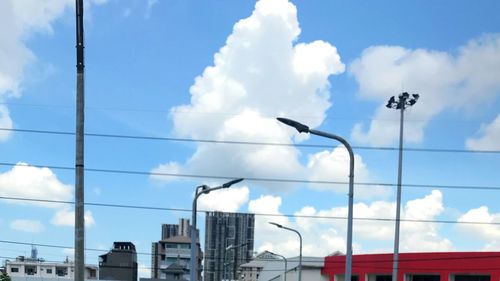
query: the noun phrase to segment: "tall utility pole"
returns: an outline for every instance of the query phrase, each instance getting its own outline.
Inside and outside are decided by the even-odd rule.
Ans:
[[[84,222],[84,40],[83,17],[84,7],[83,0],[75,0],[76,8],[76,56],[77,62],[76,66],[77,70],[76,96],[76,148],[75,171],[75,274],[74,272],[75,281],[84,281],[84,265],[85,261],[84,250],[85,243]]]
[[[399,101],[396,101],[394,96],[391,97],[386,106],[388,108],[400,110],[400,125],[399,148],[398,175],[397,194],[396,214],[395,227],[394,249],[393,264],[393,270],[392,281],[397,281],[398,273],[398,266],[399,244],[400,220],[401,190],[402,180],[402,171],[403,149],[403,140],[404,118],[404,111],[408,106],[412,106],[418,101],[419,95],[414,93],[410,99],[408,92],[404,92],[398,96]]]

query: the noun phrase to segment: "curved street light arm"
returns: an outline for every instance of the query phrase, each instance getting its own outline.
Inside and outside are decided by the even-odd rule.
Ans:
[[[274,222],[270,222],[268,223],[276,226],[279,228],[280,228],[294,232],[299,236],[299,258],[298,271],[299,269],[298,277],[298,281],[301,281],[302,271],[302,237],[300,233],[296,230],[282,225]],[[285,279],[286,277],[286,268],[285,270]]]
[[[300,133],[304,132],[336,140],[340,142],[345,146],[349,153],[350,158],[349,181],[348,207],[347,232],[346,258],[345,271],[345,281],[351,281],[352,271],[352,251],[353,207],[354,185],[354,154],[352,148],[348,142],[343,138],[339,136],[321,131],[312,129],[305,125],[296,121],[289,119],[281,117],[277,120],[289,126],[293,127]],[[389,102],[387,106],[390,107],[393,105]],[[395,99],[391,99],[392,102]]]
[[[286,281],[287,269],[287,260],[285,256],[278,254],[277,254],[273,252],[267,251],[269,254],[280,257],[281,258],[284,260],[284,281]]]
[[[197,256],[197,250],[196,243],[197,239],[196,235],[197,223],[197,199],[203,194],[207,194],[211,192],[219,189],[228,188],[232,185],[236,183],[240,182],[244,179],[242,178],[227,182],[220,186],[210,188],[209,186],[205,185],[201,185],[196,187],[195,194],[192,205],[192,217],[190,239],[191,237],[190,266],[190,281],[198,281]]]

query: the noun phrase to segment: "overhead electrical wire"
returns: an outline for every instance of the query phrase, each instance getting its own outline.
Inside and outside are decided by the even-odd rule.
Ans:
[[[316,148],[334,148],[338,145],[306,144],[280,143],[245,141],[220,140],[206,139],[179,138],[169,137],[139,136],[135,135],[106,134],[98,133],[85,133],[84,136],[95,137],[128,139],[148,140],[167,141],[179,142],[206,143],[240,145],[267,146],[282,146],[293,147]],[[468,153],[491,154],[500,154],[500,150],[476,150],[456,149],[434,148],[411,148],[405,147],[403,151],[424,152],[451,153]],[[27,129],[5,128],[0,128],[0,131],[5,131],[42,134],[63,135],[74,135],[74,132],[66,131],[43,130]],[[352,149],[367,150],[375,150],[396,151],[400,148],[395,147],[365,146],[353,146]]]
[[[132,108],[106,107],[88,105],[84,106],[86,110],[100,111],[131,112],[160,113],[171,113],[189,115],[204,115],[227,116],[237,116],[237,112],[207,112],[188,110],[180,110],[177,108],[174,110],[159,109],[143,108]],[[324,116],[304,115],[294,115],[294,118],[313,119],[323,118],[326,120],[354,120],[358,121],[363,120],[369,121],[392,122],[399,122],[399,119],[381,118],[365,117],[361,119],[348,116],[331,115],[323,117]],[[75,109],[74,105],[52,104],[38,104],[30,103],[8,102],[0,102],[0,105],[12,106],[48,108],[56,108],[72,110]],[[439,119],[434,118],[433,120],[439,122],[446,122],[447,124],[454,123],[459,123],[474,122],[467,120],[459,120],[439,118]],[[428,120],[411,118],[405,118],[405,122],[418,123],[426,122]],[[265,117],[272,118],[275,116],[263,115]]]
[[[176,208],[172,208],[153,206],[149,206],[129,205],[121,204],[99,203],[85,202],[84,204],[88,206],[106,207],[149,210],[166,211],[187,212],[191,213],[192,209]],[[341,216],[331,216],[309,215],[286,214],[264,213],[244,213],[247,214],[252,214],[256,216],[277,217],[305,218],[322,219],[345,220],[348,218]],[[485,222],[463,221],[441,220],[404,219],[401,219],[402,222],[431,223],[454,224],[486,225],[500,225],[500,222]],[[0,196],[0,200],[8,200],[23,201],[45,203],[70,204],[74,204],[74,201],[50,200],[46,199],[26,198]],[[355,217],[354,220],[363,221],[374,221],[391,222],[396,219],[390,218],[371,218]],[[198,210],[198,212],[211,212],[208,210]]]
[[[210,175],[192,174],[170,173],[126,170],[108,169],[90,168],[85,168],[85,171],[91,172],[108,173],[121,174],[138,175],[161,176],[172,177],[193,178],[216,179],[223,179],[225,180],[237,178],[243,178],[247,181],[262,182],[302,183],[315,184],[347,185],[349,182],[335,181],[309,180],[301,179],[268,178],[252,177],[247,177],[239,175],[235,176],[223,175]],[[401,185],[406,187],[421,188],[461,189],[480,190],[500,190],[500,186],[485,186],[463,185],[450,185],[428,184],[415,184],[408,183]],[[383,187],[392,187],[397,185],[393,183],[357,182],[354,184],[358,187],[376,186]],[[55,170],[74,170],[74,167],[64,166],[41,165],[37,164],[30,164],[26,166],[41,168],[47,168]],[[12,167],[18,165],[17,163],[0,162],[0,166],[8,166]]]
[[[495,252],[495,254],[481,255],[481,252],[472,252],[479,255],[477,256],[472,256],[462,257],[458,256],[427,257],[423,258],[417,257],[401,257],[399,261],[406,262],[418,262],[441,261],[479,260],[491,259],[496,258],[500,258],[500,252]],[[355,267],[361,267],[366,268],[366,265],[359,265],[362,264],[392,263],[392,253],[383,253],[381,254],[357,254],[361,256],[366,255],[386,255],[387,258],[368,260],[362,260],[354,261],[356,265]],[[74,249],[73,247],[60,245],[48,244],[32,243],[8,240],[0,240],[0,243],[8,244],[33,246],[62,249]],[[324,260],[323,260],[325,264],[334,264],[343,265],[345,261],[340,261],[332,260],[332,256],[326,256]],[[105,249],[85,248],[84,250],[88,252],[108,252],[109,250]],[[280,259],[260,258],[259,260],[271,262],[282,262],[282,260]],[[318,262],[318,260],[305,256],[302,260],[303,262]],[[157,254],[140,252],[136,252],[137,255],[141,255],[152,256],[152,255],[161,256],[165,254]],[[223,257],[215,258],[207,258],[205,255],[204,260],[211,260],[220,262],[224,259]],[[236,259],[228,259],[226,260],[247,262],[247,259],[234,258]],[[17,259],[14,257],[0,256],[0,258],[7,259]],[[150,267],[140,266],[144,269],[153,269]],[[43,260],[46,262],[60,262],[58,261],[51,261]],[[111,264],[104,267],[114,267]],[[386,268],[384,267],[376,266],[375,268]],[[122,266],[116,266],[119,267],[126,268]],[[415,269],[415,267],[411,267],[411,269]],[[296,260],[292,261],[296,263]],[[343,254],[339,256],[344,256]]]

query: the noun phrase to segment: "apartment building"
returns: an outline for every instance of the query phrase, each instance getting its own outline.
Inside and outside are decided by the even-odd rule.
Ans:
[[[253,256],[254,242],[254,228],[255,218],[254,214],[238,213],[212,212],[207,212],[205,223],[205,240],[204,281],[237,280],[237,272],[241,264],[249,262]]]

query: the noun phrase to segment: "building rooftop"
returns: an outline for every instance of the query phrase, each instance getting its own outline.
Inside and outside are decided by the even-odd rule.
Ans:
[[[281,260],[272,261],[268,261],[266,265],[264,266],[259,278],[263,280],[271,280],[282,274],[284,269],[284,262],[281,258]],[[321,270],[324,265],[324,257],[318,257],[302,256],[302,270],[311,269],[317,269]],[[295,271],[298,266],[299,257],[294,257],[290,258],[287,258],[287,272]]]
[[[190,237],[184,236],[174,236],[169,238],[160,240],[160,242],[180,243],[185,243],[189,244],[191,241]]]

